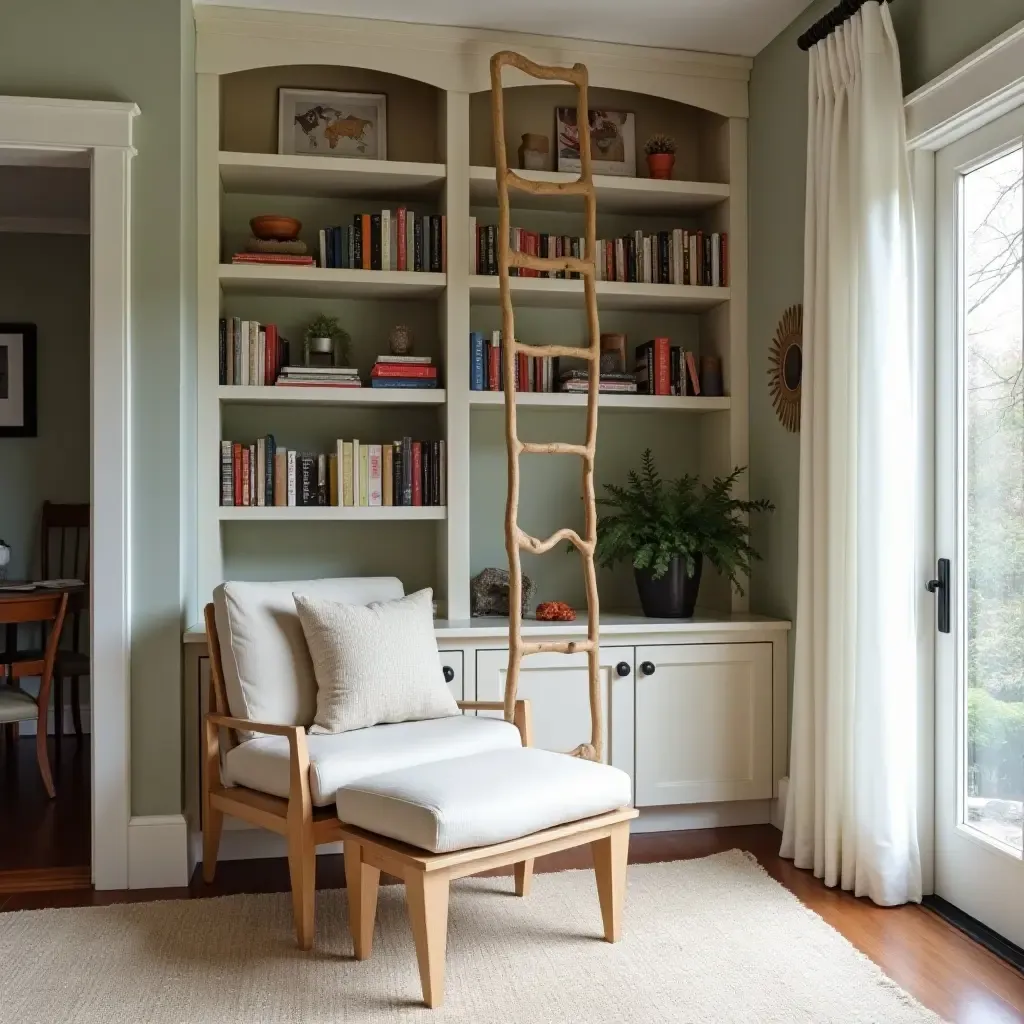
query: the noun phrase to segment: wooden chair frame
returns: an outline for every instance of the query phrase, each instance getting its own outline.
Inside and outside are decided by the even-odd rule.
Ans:
[[[311,950],[314,938],[315,858],[316,846],[344,840],[344,825],[339,821],[334,807],[314,808],[309,787],[309,757],[305,727],[264,723],[232,717],[228,708],[219,638],[212,604],[207,604],[204,610],[210,660],[209,711],[204,717],[201,783],[202,792],[203,880],[210,884],[214,879],[225,814],[286,837],[295,929],[299,949]],[[221,754],[237,744],[239,731],[284,736],[289,742],[290,782],[288,798],[275,797],[243,786],[225,787],[221,773]],[[531,738],[529,702],[516,701],[514,719],[524,746],[530,746]],[[504,711],[504,702],[459,701],[458,705],[462,711]],[[532,868],[532,860],[517,869],[517,885],[525,891]]]

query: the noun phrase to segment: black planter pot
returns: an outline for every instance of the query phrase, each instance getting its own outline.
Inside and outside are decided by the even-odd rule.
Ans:
[[[654,618],[689,618],[693,616],[698,594],[702,570],[702,554],[694,556],[694,574],[688,577],[685,557],[673,558],[665,575],[658,579],[654,579],[650,570],[634,568],[634,572],[642,608],[645,615]]]

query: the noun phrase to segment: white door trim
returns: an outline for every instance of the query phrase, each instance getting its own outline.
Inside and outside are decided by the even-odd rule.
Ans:
[[[40,151],[40,156],[81,153],[91,168],[91,372],[92,518],[91,541],[92,590],[90,607],[92,675],[92,878],[97,889],[121,889],[129,886],[130,754],[130,495],[130,178],[133,120],[140,112],[136,104],[0,96],[0,146]]]

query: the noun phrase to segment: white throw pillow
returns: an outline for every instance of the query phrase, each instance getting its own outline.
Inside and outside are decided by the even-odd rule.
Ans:
[[[424,589],[401,599],[358,606],[294,593],[294,601],[310,652],[317,684],[317,710],[311,733],[339,733],[384,724],[441,718],[461,713],[444,679],[433,627],[431,589]]]

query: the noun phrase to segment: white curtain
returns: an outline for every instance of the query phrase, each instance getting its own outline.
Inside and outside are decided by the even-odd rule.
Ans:
[[[871,0],[810,52],[804,305],[805,309],[798,579],[791,762],[782,854],[826,881],[886,906],[920,900],[922,893],[917,827],[915,548],[917,485],[913,334],[913,218],[898,49],[887,5]]]

